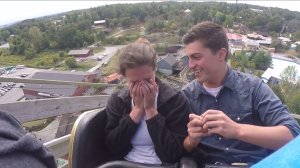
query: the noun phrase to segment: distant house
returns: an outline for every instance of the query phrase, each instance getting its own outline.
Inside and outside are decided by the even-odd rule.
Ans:
[[[288,38],[284,37],[279,37],[278,39],[280,40],[284,43],[290,42],[292,41]]]
[[[180,61],[182,66],[183,66],[183,68],[189,65],[189,59],[187,55],[185,55],[181,57],[179,61]]]
[[[228,33],[226,33],[227,37],[229,43],[235,46],[243,46],[244,44],[242,40],[242,36],[238,34]]]
[[[107,20],[96,20],[98,21],[94,21],[94,26],[100,26],[105,25],[106,21]]]
[[[53,20],[52,22],[56,25],[60,25],[62,21],[63,20],[57,19],[59,20]]]
[[[252,11],[260,13],[264,11],[260,9],[250,8],[251,11],[252,9]]]
[[[90,49],[84,49],[80,50],[70,50],[67,55],[77,57],[87,57],[92,55],[92,50]]]
[[[284,70],[289,66],[294,66],[297,71],[298,72],[300,72],[300,64],[297,63],[292,61],[293,60],[285,60],[277,58],[272,58],[272,68],[268,68],[261,76],[264,82],[267,83],[277,84],[278,83],[281,81],[281,75]],[[298,73],[297,74],[296,78],[299,79],[300,77],[300,73]]]
[[[179,50],[183,47],[180,45],[172,45],[174,46],[169,46],[166,48],[166,52],[169,53],[177,53],[178,51]]]
[[[247,48],[247,49],[252,50],[258,50],[260,45],[259,44],[258,42],[254,41],[247,41],[246,40],[245,45]]]
[[[187,15],[191,14],[191,10],[189,9],[187,9],[183,12]]]
[[[88,88],[88,87],[79,86],[71,85],[65,85],[45,84],[25,84],[23,88],[23,91],[26,98],[31,99],[50,98],[63,96],[62,97],[80,96],[83,95]],[[97,75],[98,74],[86,72],[80,72],[58,71],[43,71],[41,72],[37,72],[30,78],[32,79],[36,79],[55,80],[64,81],[85,82],[95,82]]]
[[[121,75],[117,73],[114,73],[104,78],[104,80],[108,83],[112,84],[116,84],[119,83],[121,76]]]
[[[6,43],[2,45],[1,44],[0,49],[9,49],[9,43]]]
[[[166,75],[171,75],[175,73],[173,72],[177,70],[177,66],[178,62],[174,56],[170,55],[165,55],[167,56],[162,56],[160,60],[158,60],[158,64],[157,65],[158,69],[157,70],[162,73]]]
[[[263,36],[255,33],[251,33],[253,34],[247,34],[247,38],[249,39],[258,40],[262,40],[263,38]]]
[[[289,50],[294,51],[296,51],[297,45],[298,44],[291,44],[290,48],[289,49]]]
[[[271,39],[265,39],[263,40],[257,40],[257,42],[261,45],[268,47],[272,46],[271,45],[272,41]]]

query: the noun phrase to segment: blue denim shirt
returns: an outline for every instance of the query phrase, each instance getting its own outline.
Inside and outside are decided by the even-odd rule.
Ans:
[[[190,83],[183,88],[184,93],[188,99],[192,112],[201,115],[207,110],[212,109],[222,111],[234,121],[238,123],[255,125],[260,126],[273,126],[282,125],[287,126],[295,138],[300,132],[300,128],[298,123],[290,114],[287,108],[273,92],[267,84],[263,83],[261,79],[251,75],[238,72],[229,68],[224,81],[223,86],[216,98],[213,96],[204,89],[203,85],[195,80]],[[208,137],[203,138],[198,146],[207,153],[206,159],[214,161],[219,161],[227,163],[239,162],[250,163],[255,163],[262,159],[274,151],[268,150],[248,143],[233,139],[226,139],[218,135],[213,135]]]

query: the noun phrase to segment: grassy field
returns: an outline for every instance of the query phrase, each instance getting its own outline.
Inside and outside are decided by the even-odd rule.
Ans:
[[[102,75],[105,76],[109,75],[113,73],[117,72],[117,68],[119,56],[119,50],[110,60],[107,65],[103,65],[101,71]]]
[[[25,56],[18,55],[0,56],[0,65],[5,66],[12,65],[16,65],[20,64],[24,65],[28,67],[39,68],[43,69],[47,69],[51,68],[57,64],[55,63],[57,63],[63,59],[64,58],[60,58],[59,55],[60,51],[46,51],[38,54],[32,59],[25,59]]]
[[[70,70],[83,71],[87,71],[93,67],[97,64],[97,61],[95,60],[89,60],[85,62],[78,61],[80,62],[77,62],[77,67],[75,68],[70,68],[64,63],[61,64],[56,67],[55,70],[59,70],[66,71]]]
[[[104,51],[106,49],[104,47],[100,46],[101,47],[97,47],[93,48],[93,52],[94,54]]]
[[[41,119],[43,120],[38,120],[24,123],[21,125],[27,128],[29,128],[42,125],[43,124],[46,122],[46,119]]]

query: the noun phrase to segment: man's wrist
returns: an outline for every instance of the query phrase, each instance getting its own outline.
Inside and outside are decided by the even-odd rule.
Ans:
[[[191,137],[187,136],[184,141],[184,145],[185,149],[187,152],[191,152],[196,149],[199,143],[200,142],[196,143],[192,143],[190,140],[190,138]]]
[[[200,142],[194,142],[190,140],[190,137],[188,137],[187,140],[188,143],[193,149],[197,147],[199,143]]]
[[[244,124],[240,124],[238,123],[236,127],[236,132],[233,138],[234,139],[238,139],[239,140],[240,138],[241,140],[244,134]]]

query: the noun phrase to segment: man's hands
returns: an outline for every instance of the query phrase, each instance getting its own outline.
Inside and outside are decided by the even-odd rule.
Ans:
[[[203,119],[202,117],[195,114],[190,114],[189,117],[190,121],[187,126],[188,128],[188,138],[187,140],[189,144],[193,147],[196,147],[199,143],[202,137],[208,136],[208,134],[207,130],[204,130],[202,126],[203,124]]]
[[[188,136],[186,141],[191,147],[195,148],[199,143],[203,137],[212,135],[213,134],[217,134],[226,138],[235,138],[238,136],[239,130],[239,124],[233,121],[225,114],[221,111],[213,110],[208,110],[205,112],[200,116],[199,116],[195,114],[191,114],[189,115],[190,121],[187,126],[188,128]]]
[[[156,109],[156,96],[158,91],[158,87],[156,83],[151,79],[149,81],[145,80],[137,82],[132,83],[131,82],[129,86],[130,94],[133,100],[134,104],[133,110],[130,114],[131,118],[137,123],[140,122],[146,112],[146,118],[149,119],[153,117],[158,113]]]
[[[235,139],[238,137],[240,125],[231,119],[225,114],[221,111],[215,110],[208,110],[200,116],[204,117],[203,118],[203,122],[202,126],[204,130],[207,130],[209,135],[216,134],[226,138]]]

